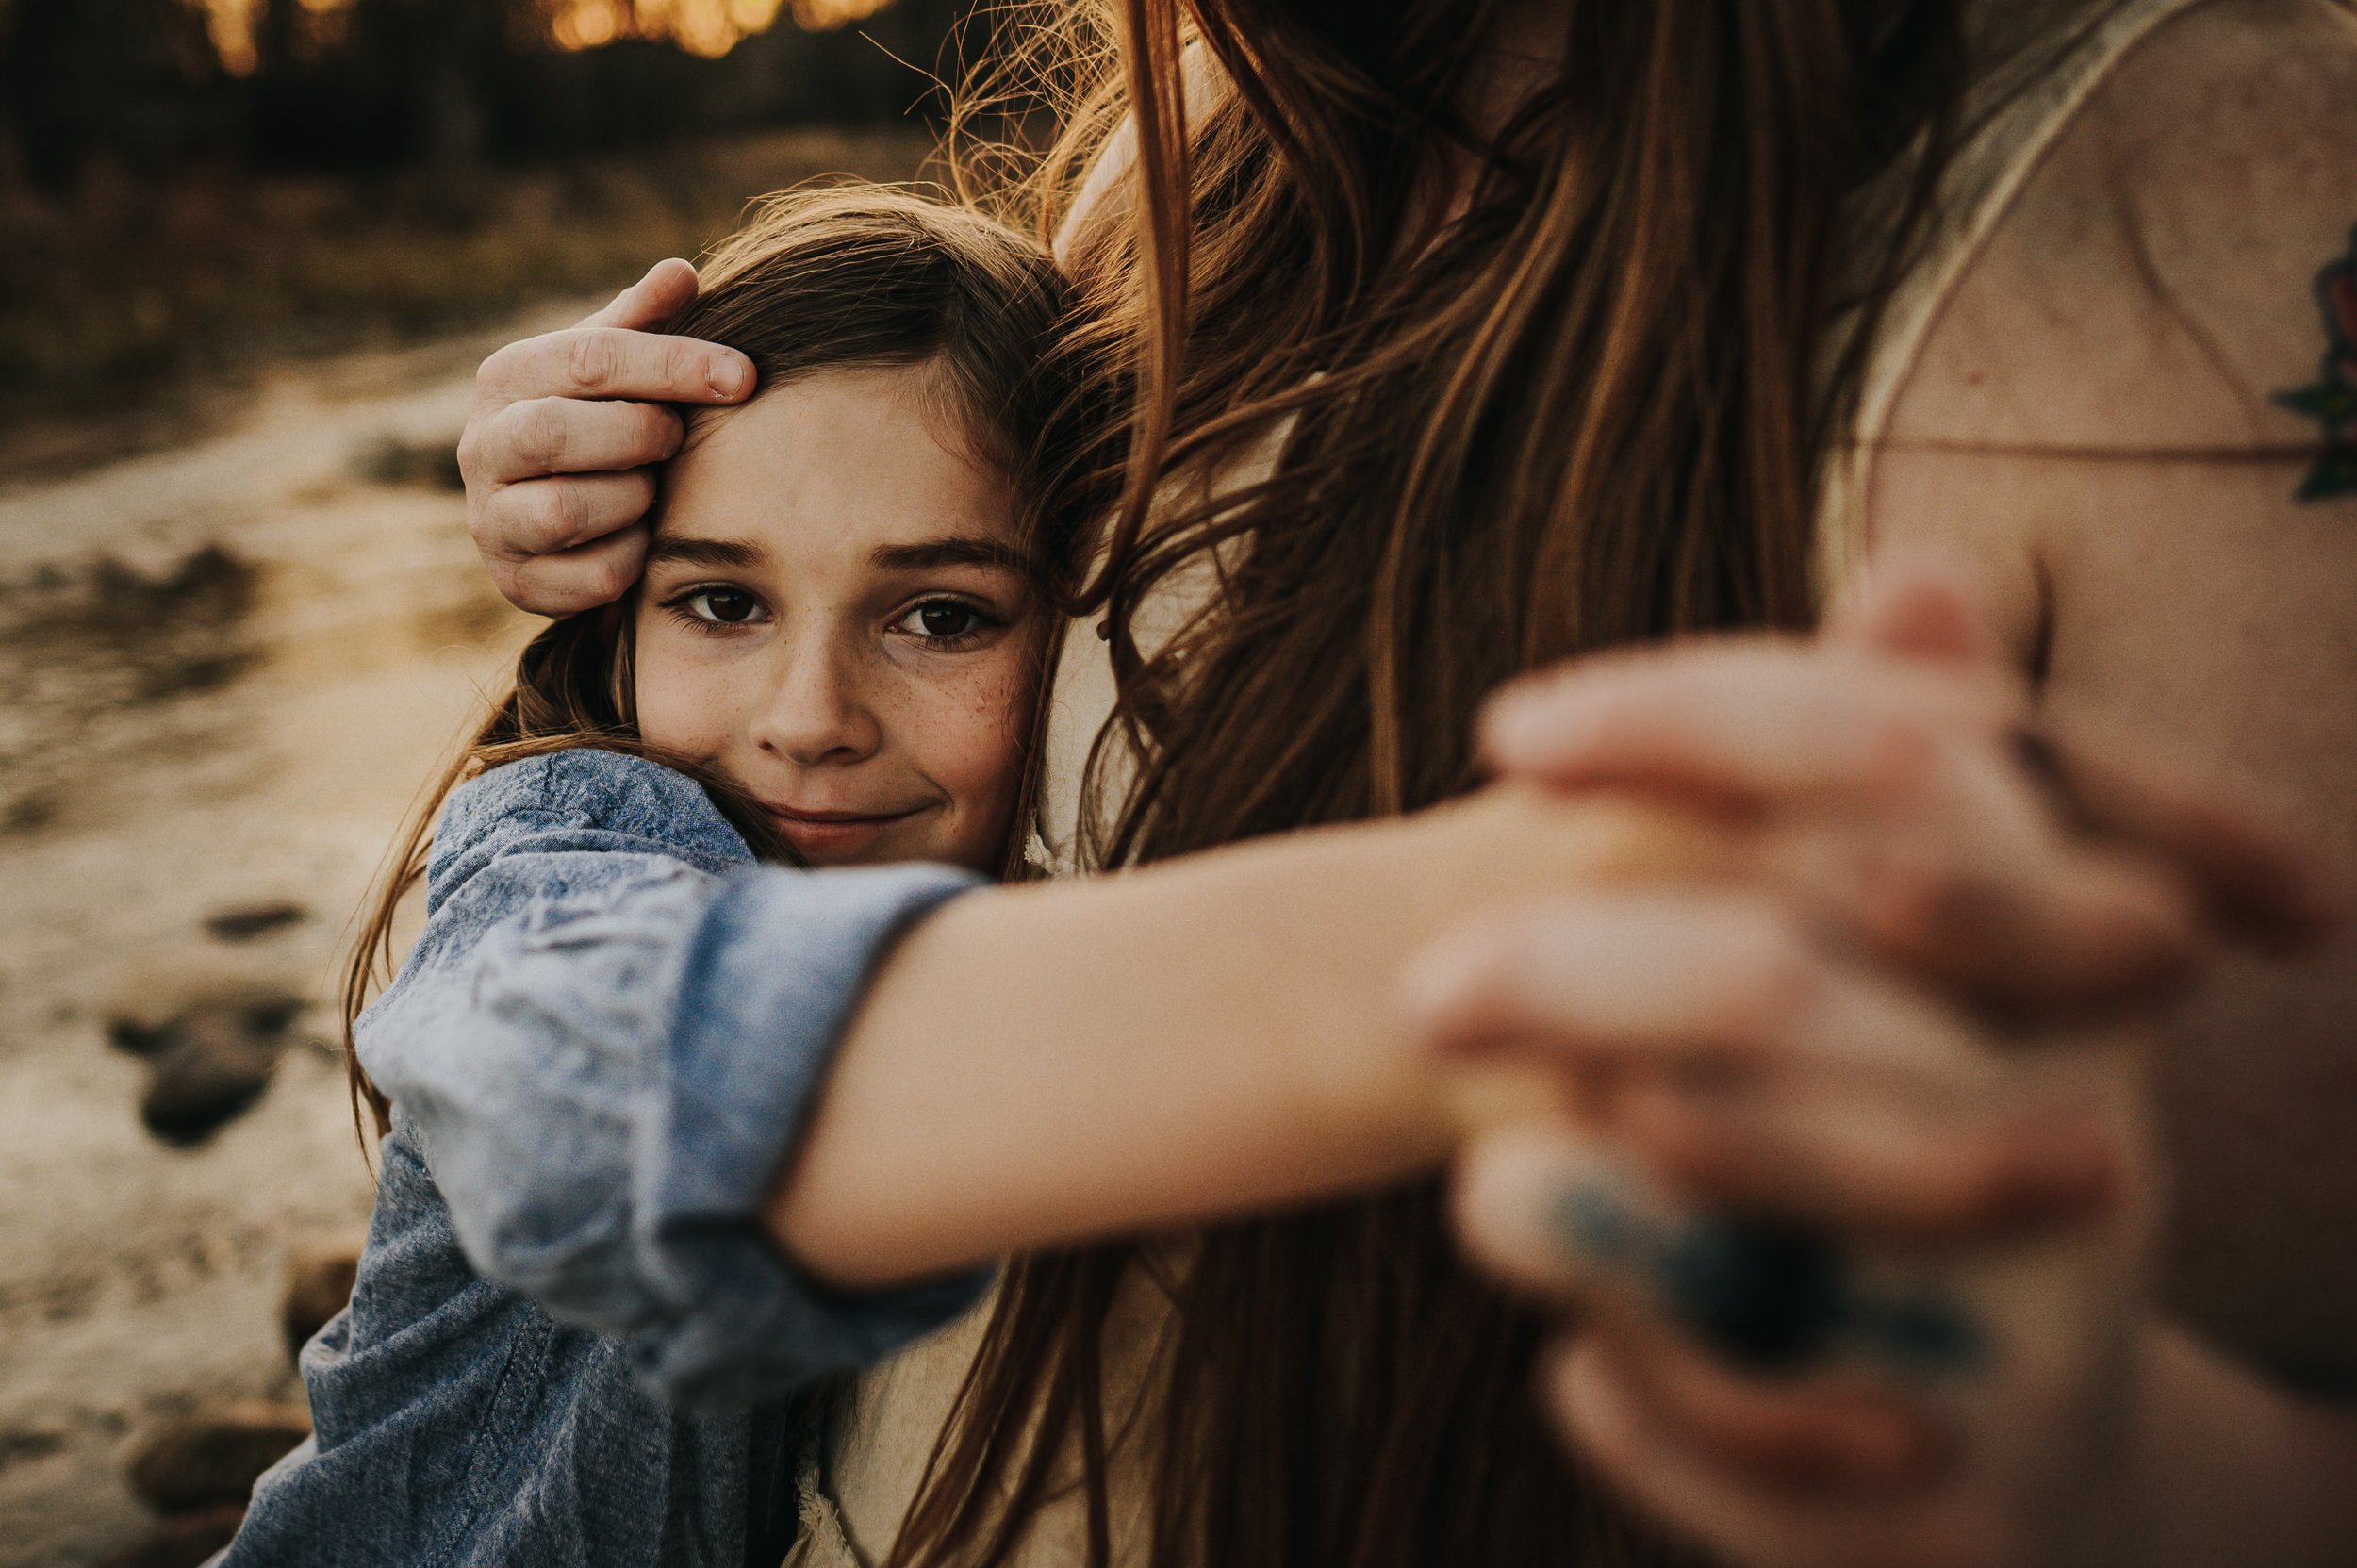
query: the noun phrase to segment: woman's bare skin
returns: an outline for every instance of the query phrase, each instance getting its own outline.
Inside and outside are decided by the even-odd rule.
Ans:
[[[2357,15],[2332,0],[2214,0],[2154,30],[2067,130],[1961,278],[1903,392],[1869,492],[1873,556],[1937,552],[1970,565],[2008,659],[2034,679],[2052,722],[2115,726],[2161,738],[2188,775],[2224,777],[2269,802],[2325,867],[2357,860],[2357,512],[2350,426],[2316,412],[2351,379],[2347,291],[2357,291]],[[1549,1397],[1585,1450],[1663,1513],[1746,1563],[2342,1563],[2357,1532],[2357,1416],[2340,1402],[2357,1373],[2357,1153],[2350,1150],[2357,939],[2341,937],[2292,967],[2234,959],[2152,1041],[2162,1144],[2171,1165],[2156,1298],[2120,1289],[2122,1362],[2112,1389],[2060,1390],[2048,1432],[2015,1432],[2074,1477],[2067,1522],[1944,1510],[1954,1492],[1925,1482],[1904,1437],[1850,1408],[1737,1376],[1658,1336],[1591,1334],[1549,1380]],[[1471,1238],[1498,1268],[1536,1288],[1583,1292],[1509,1216],[1542,1179],[1530,1148],[1499,1141],[1474,1160],[1462,1203]],[[1652,692],[1689,751],[1740,744],[1701,694]],[[1538,1034],[1551,1020],[1526,1008],[1508,1021]],[[1992,1556],[1975,1526],[2017,1532]],[[1578,1056],[1576,1021],[1565,1015],[1558,1047]],[[1525,757],[1510,770],[1544,778],[1549,763]]]
[[[2234,782],[2279,807],[2294,834],[2343,864],[2357,864],[2357,494],[2297,500],[2323,432],[2273,399],[2315,381],[2327,346],[2316,281],[2357,239],[2357,16],[2327,0],[2217,0],[2160,29],[2089,105],[1964,279],[1897,406],[1891,445],[1874,466],[1870,514],[1876,547],[1942,549],[1971,564],[1985,582],[2009,656],[2037,676],[2044,704],[2058,714],[2095,715],[2168,741],[2188,770]],[[2158,1103],[2174,1174],[2167,1261],[2167,1297],[2196,1327],[2239,1356],[2357,1385],[2357,935],[2344,933],[2331,949],[2294,967],[2233,962],[2167,1032],[2159,1053]]]

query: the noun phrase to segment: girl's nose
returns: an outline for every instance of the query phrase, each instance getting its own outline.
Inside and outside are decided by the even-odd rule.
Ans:
[[[815,639],[780,648],[781,665],[775,688],[755,712],[752,740],[762,750],[804,767],[858,761],[874,753],[881,737],[880,726],[861,689],[859,662],[853,654],[830,641]]]

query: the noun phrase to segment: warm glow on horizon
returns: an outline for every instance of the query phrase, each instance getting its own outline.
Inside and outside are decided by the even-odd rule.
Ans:
[[[709,57],[724,54],[745,36],[767,30],[783,10],[803,29],[821,30],[843,26],[882,10],[891,0],[550,0],[552,36],[560,48],[571,50],[594,48],[625,37],[672,41],[690,52]]]
[[[886,8],[892,0],[541,0],[550,20],[550,37],[558,47],[569,51],[595,48],[627,38],[671,41],[695,54],[711,58],[725,54],[744,37],[767,30],[783,11],[806,30],[828,30],[858,22]],[[248,75],[257,67],[254,26],[262,0],[205,0],[213,41],[225,69],[235,75]],[[322,14],[340,8],[350,0],[298,0],[305,9]]]

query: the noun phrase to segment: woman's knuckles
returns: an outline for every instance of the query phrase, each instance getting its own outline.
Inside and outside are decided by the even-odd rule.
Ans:
[[[567,336],[564,363],[565,390],[577,397],[598,397],[607,395],[618,386],[625,360],[618,338],[611,329],[577,329]]]

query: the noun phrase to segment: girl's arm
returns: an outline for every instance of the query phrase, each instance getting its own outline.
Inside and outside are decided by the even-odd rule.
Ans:
[[[438,1209],[475,1274],[530,1298],[561,1321],[625,1341],[634,1362],[672,1397],[733,1402],[878,1359],[963,1312],[987,1281],[975,1277],[857,1296],[817,1287],[792,1268],[756,1226],[756,1209],[800,1130],[832,1048],[874,959],[913,918],[980,880],[952,868],[910,865],[810,874],[761,867],[694,782],[644,760],[577,749],[497,767],[453,792],[434,836],[425,927],[394,982],[354,1026],[358,1061],[393,1104],[391,1141],[425,1163]]]
[[[1753,1048],[1761,1023],[1793,997],[1816,998],[1866,1037],[1902,1023],[1838,938],[1874,890],[1848,874],[1876,845],[1907,834],[1933,880],[1955,868],[2024,946],[2048,955],[2035,984],[2054,990],[2159,980],[2186,950],[2167,896],[2057,839],[2002,743],[2019,698],[1981,672],[1928,672],[1785,645],[1760,654],[1842,712],[1879,701],[1906,766],[1877,783],[1891,801],[1763,797],[1739,824],[1669,807],[1504,788],[1400,820],[1303,832],[1086,882],[987,892],[958,900],[915,928],[880,968],[841,1046],[810,1131],[766,1212],[774,1235],[805,1267],[847,1286],[901,1279],[1014,1251],[1370,1188],[1437,1165],[1463,1132],[1457,1081],[1419,1056],[1401,1015],[1402,968],[1427,937],[1480,911],[1509,912],[1618,888],[1643,889],[1650,923],[1609,922],[1607,961],[1579,967],[1583,999],[1623,1034]],[[2015,1163],[2037,1158],[2036,1130],[1996,1125],[1973,1153],[2000,1197]],[[1944,1042],[1973,1034],[1916,1009],[1904,1026]],[[1937,822],[1942,847],[1925,845],[1924,820]]]
[[[1473,801],[1373,825],[1307,831],[1096,880],[988,891],[957,900],[914,930],[884,963],[841,1046],[810,1132],[768,1210],[774,1233],[806,1267],[847,1286],[907,1279],[1037,1246],[1149,1229],[1373,1186],[1438,1165],[1454,1135],[1438,1076],[1409,1048],[1394,1005],[1401,963],[1425,937],[1483,904],[1528,900],[1598,880],[1698,871],[1711,854],[1705,828],[1625,807],[1566,804],[1532,792],[1494,791]]]

